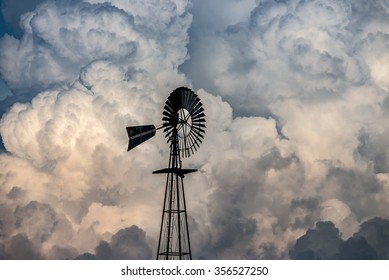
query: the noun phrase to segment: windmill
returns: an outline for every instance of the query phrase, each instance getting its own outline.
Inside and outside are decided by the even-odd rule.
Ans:
[[[169,96],[165,104],[162,118],[163,124],[157,127],[154,125],[146,125],[126,127],[129,139],[128,151],[154,136],[159,129],[163,129],[168,144],[170,144],[170,150],[169,163],[167,168],[159,170],[153,172],[153,174],[167,174],[166,184],[163,207],[157,254],[157,259],[192,259],[190,244],[186,206],[183,180],[185,175],[197,171],[196,169],[183,169],[182,164],[181,157],[189,157],[197,150],[202,142],[205,132],[205,116],[203,106],[198,96],[191,90],[185,87],[181,87],[174,90]]]

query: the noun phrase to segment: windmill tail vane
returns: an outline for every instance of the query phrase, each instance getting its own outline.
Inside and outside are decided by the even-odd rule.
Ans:
[[[126,127],[128,136],[129,138],[129,142],[127,151],[129,151],[137,146],[142,143],[153,137],[156,133],[156,127],[153,125],[140,125],[142,126],[138,126]]]
[[[195,152],[202,142],[205,132],[205,116],[203,106],[198,97],[191,89],[181,87],[174,90],[169,96],[165,104],[162,118],[163,124],[157,128],[155,125],[145,125],[126,127],[129,140],[128,151],[132,149],[156,135],[156,131],[162,128],[168,143],[170,142],[170,152],[168,168],[161,169],[153,172],[153,174],[167,174],[160,232],[157,253],[157,259],[192,259],[190,244],[188,223],[184,190],[184,175],[197,171],[196,169],[182,169],[181,157],[189,157]]]

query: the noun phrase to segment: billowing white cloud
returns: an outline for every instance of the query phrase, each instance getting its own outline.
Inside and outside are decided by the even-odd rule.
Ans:
[[[57,85],[71,84],[79,77],[81,69],[96,61],[110,61],[125,68],[127,75],[133,75],[138,71],[142,71],[156,78],[162,85],[173,79],[168,73],[184,61],[186,57],[187,31],[192,18],[185,10],[187,5],[186,1],[165,1],[157,5],[149,4],[145,10],[142,3],[133,2],[128,4],[131,9],[123,10],[121,6],[105,3],[97,4],[81,1],[64,2],[52,1],[46,1],[31,12],[24,14],[21,19],[21,23],[24,34],[19,40],[5,34],[0,43],[0,48],[8,50],[0,54],[0,72],[12,90],[22,92],[45,89]],[[160,14],[160,10],[164,11],[162,21],[149,21],[153,18],[161,19],[153,15]]]
[[[150,159],[164,163],[159,146],[165,147],[163,137],[156,139],[156,144],[146,144],[131,154],[125,154],[127,139],[125,126],[143,123],[160,123],[161,114],[160,109],[171,88],[180,85],[184,80],[176,67],[186,59],[187,29],[192,18],[186,11],[188,5],[185,1],[171,2],[165,1],[159,6],[150,5],[148,10],[133,9],[132,13],[108,3],[94,4],[76,1],[63,3],[48,1],[22,17],[24,35],[18,40],[7,35],[1,39],[1,73],[11,89],[19,94],[29,91],[42,91],[28,103],[17,103],[2,117],[0,129],[4,145],[10,154],[1,154],[2,172],[2,203],[11,213],[4,242],[19,232],[33,243],[40,257],[55,258],[92,251],[101,240],[106,239],[120,229],[135,224],[156,230],[159,218],[153,211],[160,202],[160,194],[150,195],[155,177],[151,176]],[[54,234],[51,226],[33,222],[32,203],[47,205],[56,226],[63,217],[69,226],[64,232],[69,232],[70,236]],[[146,20],[164,7],[164,24]],[[18,220],[16,213],[25,213],[29,217],[15,224],[11,221]],[[153,162],[151,166],[157,168]]]

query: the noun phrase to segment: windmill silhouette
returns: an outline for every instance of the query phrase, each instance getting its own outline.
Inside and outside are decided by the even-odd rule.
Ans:
[[[166,184],[163,207],[157,254],[157,259],[192,259],[189,234],[184,187],[184,175],[197,171],[196,169],[183,169],[182,164],[181,157],[189,157],[197,150],[202,142],[205,132],[205,116],[203,106],[198,97],[191,89],[181,87],[174,90],[169,96],[165,104],[162,118],[163,124],[158,127],[154,125],[147,125],[126,127],[129,139],[128,151],[154,136],[159,129],[163,129],[167,141],[170,145],[170,150],[169,163],[167,168],[159,170],[153,172],[153,174],[167,174]]]

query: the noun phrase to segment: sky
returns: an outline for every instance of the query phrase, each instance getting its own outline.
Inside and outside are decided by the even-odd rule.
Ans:
[[[389,253],[389,81],[389,2],[385,0],[370,1],[300,0],[167,0],[161,1],[111,0],[21,1],[1,0],[0,37],[0,132],[2,143],[0,150],[0,259],[155,259],[165,183],[165,176],[150,173],[167,166],[169,149],[162,133],[127,153],[126,126],[162,123],[162,111],[166,99],[175,88],[184,86],[194,89],[204,105],[207,124],[204,142],[195,154],[182,162],[185,168],[195,168],[200,171],[185,177],[185,188],[193,259],[389,259]]]

